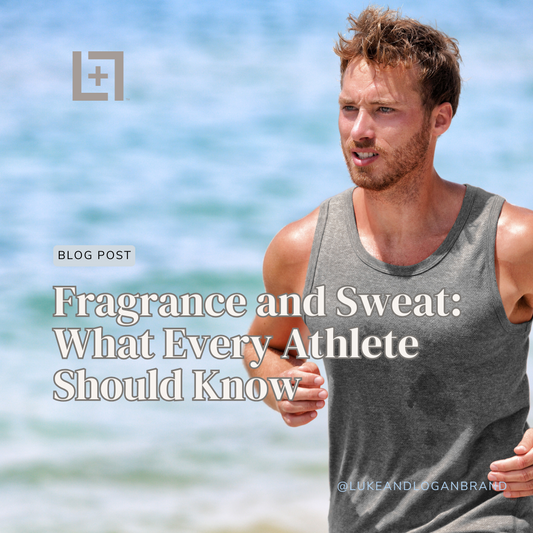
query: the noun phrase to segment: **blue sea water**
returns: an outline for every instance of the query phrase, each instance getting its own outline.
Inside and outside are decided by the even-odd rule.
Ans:
[[[340,152],[336,121],[339,81],[338,60],[331,50],[349,12],[358,13],[367,3],[323,0],[295,1],[69,1],[0,1],[0,214],[0,340],[0,530],[7,533],[317,533],[326,531],[328,492],[326,414],[299,430],[286,428],[275,413],[254,402],[191,402],[192,369],[220,369],[221,375],[246,377],[240,360],[162,361],[162,327],[184,327],[199,335],[235,335],[247,332],[256,296],[262,291],[261,262],[269,241],[281,227],[313,210],[321,201],[351,185]],[[412,1],[397,5],[408,15],[436,25],[460,41],[465,82],[460,107],[451,129],[438,141],[436,167],[443,178],[474,184],[505,196],[510,202],[533,208],[531,180],[533,133],[533,9],[528,1],[431,2]],[[143,319],[132,335],[151,329],[157,356],[153,361],[62,360],[51,328],[104,326],[112,334],[129,334],[108,320],[54,318],[54,285],[76,285],[79,292],[240,293],[247,296],[249,312],[242,318]],[[165,376],[178,366],[184,370],[184,402],[57,402],[52,399],[54,373],[62,368],[86,368],[88,375],[141,377],[154,366]],[[124,52],[125,101],[72,102],[72,51],[119,50]],[[136,246],[137,262],[133,268],[54,268],[51,249],[57,244],[127,244]],[[100,89],[112,93],[112,69]],[[84,81],[83,91],[97,90]]]

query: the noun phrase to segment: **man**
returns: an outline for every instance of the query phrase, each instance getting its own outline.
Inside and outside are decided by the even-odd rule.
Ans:
[[[533,307],[533,212],[510,205],[501,198],[477,188],[444,181],[432,166],[437,139],[447,130],[456,111],[460,94],[459,52],[455,41],[438,31],[390,11],[368,8],[357,18],[349,16],[351,39],[341,37],[335,51],[341,58],[341,84],[339,122],[342,150],[355,187],[330,199],[306,217],[285,227],[273,240],[264,259],[265,290],[272,295],[297,294],[311,303],[302,315],[256,317],[249,334],[271,336],[268,352],[261,365],[253,370],[248,365],[258,357],[250,346],[245,353],[249,371],[256,376],[301,378],[294,399],[277,401],[271,393],[265,403],[278,411],[290,427],[312,422],[328,397],[319,369],[303,351],[324,359],[329,385],[330,481],[331,493],[330,532],[524,532],[533,530],[532,499],[519,497],[533,495],[533,435],[526,422],[529,409],[529,388],[525,372]]]

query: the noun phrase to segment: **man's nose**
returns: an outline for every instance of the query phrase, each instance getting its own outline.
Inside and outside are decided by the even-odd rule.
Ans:
[[[374,122],[372,117],[367,111],[360,109],[358,112],[351,131],[351,138],[356,142],[374,138],[375,136]]]

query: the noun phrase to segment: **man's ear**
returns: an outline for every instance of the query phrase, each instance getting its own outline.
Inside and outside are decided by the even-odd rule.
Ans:
[[[446,102],[446,103],[441,104],[434,109],[431,115],[431,123],[434,136],[439,136],[446,132],[449,127],[450,127],[453,116],[453,112],[452,107],[450,103]]]

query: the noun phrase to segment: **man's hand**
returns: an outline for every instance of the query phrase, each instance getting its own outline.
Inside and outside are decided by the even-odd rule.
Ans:
[[[494,490],[504,490],[504,496],[508,498],[515,498],[533,495],[533,428],[527,430],[518,446],[514,450],[516,456],[503,460],[496,461],[490,465],[491,471],[488,475],[489,480],[495,482]],[[501,488],[498,486],[501,482]]]
[[[324,381],[316,364],[311,362],[307,362],[283,372],[280,377],[302,378],[299,384],[293,400],[280,400],[277,404],[277,408],[286,424],[292,427],[296,427],[304,425],[312,421],[317,415],[317,409],[323,408],[328,394],[326,390],[321,388]]]

